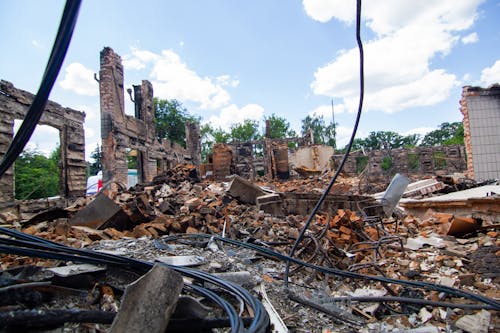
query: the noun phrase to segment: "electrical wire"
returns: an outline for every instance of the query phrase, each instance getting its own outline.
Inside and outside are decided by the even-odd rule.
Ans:
[[[38,91],[19,129],[0,163],[0,179],[4,174],[10,168],[22,151],[29,140],[36,126],[42,115],[48,100],[49,95],[56,80],[68,49],[77,19],[79,10],[81,4],[81,0],[67,0],[59,26],[55,41]]]
[[[333,268],[320,266],[309,263],[254,244],[207,234],[184,234],[180,235],[170,236],[164,239],[164,241],[173,241],[182,238],[210,238],[236,246],[243,247],[254,250],[267,256],[278,259],[284,262],[291,262],[305,267],[310,268],[322,273],[338,276],[344,278],[361,279],[385,283],[390,283],[436,291],[481,302],[490,306],[495,310],[500,310],[500,302],[490,298],[451,287],[420,281],[401,280],[380,276],[367,275]]]
[[[302,240],[313,219],[326,198],[332,187],[336,181],[346,162],[352,147],[354,139],[356,135],[362,111],[364,95],[364,59],[363,46],[360,34],[361,20],[361,0],[357,0],[356,5],[356,38],[359,51],[359,59],[360,91],[358,109],[353,131],[345,153],[341,162],[337,170],[329,184],[322,194],[305,224],[301,230],[289,254],[289,257],[293,257],[298,246]],[[284,277],[285,287],[288,287],[288,282],[290,261],[287,260]]]

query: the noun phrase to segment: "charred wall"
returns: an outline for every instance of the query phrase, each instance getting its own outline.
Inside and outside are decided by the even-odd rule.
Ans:
[[[409,149],[399,149],[371,151],[365,154],[361,152],[354,152],[350,154],[343,170],[344,174],[351,176],[358,176],[362,173],[369,181],[376,182],[385,182],[397,172],[409,175],[438,175],[451,174],[457,172],[464,172],[466,169],[466,160],[465,147],[461,145],[453,145],[449,146],[429,147],[417,147]],[[333,155],[335,167],[339,165],[343,155]]]
[[[100,69],[99,78],[101,114],[101,134],[103,154],[103,184],[114,183],[127,184],[127,153],[131,150],[136,150],[138,174],[140,181],[145,182],[151,181],[156,175],[181,162],[189,162],[199,165],[200,158],[199,129],[199,124],[193,123],[186,124],[187,141],[187,150],[179,145],[166,140],[159,141],[156,136],[154,123],[153,88],[149,81],[143,80],[141,84],[134,86],[135,117],[125,114],[124,103],[124,75],[121,57],[110,48],[106,47],[100,53]]]
[[[62,106],[49,100],[38,124],[52,126],[59,130],[61,151],[60,162],[60,195],[67,198],[81,197],[85,195],[86,185],[86,175],[84,130],[83,125],[85,117],[85,113]],[[12,83],[2,80],[0,84],[0,158],[4,155],[13,137],[14,119],[24,119],[34,97],[31,93],[15,88]],[[0,180],[0,200],[4,202],[10,202],[14,200],[14,174],[12,166]]]

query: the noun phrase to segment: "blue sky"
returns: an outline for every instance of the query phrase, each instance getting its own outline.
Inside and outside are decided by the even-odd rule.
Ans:
[[[285,117],[298,132],[301,121],[309,114],[323,114],[328,122],[331,118],[331,99],[335,106],[335,120],[339,125],[338,138],[340,147],[345,144],[353,126],[358,96],[358,57],[355,38],[355,1],[321,0],[288,1],[282,0],[154,1],[84,0],[70,47],[61,72],[49,99],[68,107],[86,112],[86,133],[87,157],[100,139],[98,86],[92,75],[99,70],[99,53],[105,45],[111,47],[124,59],[126,88],[145,79],[152,81],[156,97],[179,99],[190,113],[227,130],[232,123],[248,119],[261,120],[272,113]],[[403,134],[428,132],[443,122],[461,121],[459,102],[462,85],[477,85],[485,87],[500,80],[500,0],[383,0],[364,0],[362,38],[365,45],[366,92],[364,113],[361,119],[358,137],[363,137],[372,131],[390,130]],[[57,0],[0,0],[0,28],[3,48],[0,54],[0,78],[12,82],[16,87],[33,92],[37,91],[54,39],[65,2]],[[33,137],[30,144],[43,151],[50,151],[59,138],[55,129],[41,127]],[[126,113],[133,113],[133,106],[128,103]]]

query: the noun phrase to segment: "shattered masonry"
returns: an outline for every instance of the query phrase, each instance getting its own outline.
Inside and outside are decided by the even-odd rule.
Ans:
[[[463,145],[452,145],[448,146],[426,147],[418,147],[407,149],[378,150],[367,152],[365,156],[361,151],[350,153],[343,170],[344,174],[348,176],[357,176],[362,177],[361,172],[368,183],[384,183],[392,173],[398,172],[410,176],[443,175],[463,172],[467,169],[465,149]],[[392,166],[387,170],[383,169],[384,158],[390,158]],[[339,165],[343,155],[333,155],[335,167]],[[360,167],[360,161],[366,162],[366,167]]]
[[[186,145],[188,149],[164,139],[160,143],[156,137],[154,125],[153,90],[151,83],[144,79],[141,85],[134,85],[135,118],[124,114],[124,76],[121,58],[110,48],[106,46],[101,53],[100,58],[101,68],[99,74],[100,102],[101,106],[101,133],[103,154],[103,184],[117,182],[115,183],[127,184],[127,153],[131,150],[137,150],[138,174],[139,182],[149,182],[158,174],[181,162],[189,161],[198,165],[200,160],[199,131],[199,125],[194,123],[186,123],[187,140]]]
[[[500,85],[496,84],[488,88],[475,87],[467,86],[463,87],[460,110],[464,116],[463,124],[464,124],[465,145],[467,154],[467,166],[468,176],[476,180],[499,179],[500,177]]]
[[[59,130],[61,152],[60,161],[60,196],[68,198],[84,197],[86,188],[86,175],[84,131],[83,125],[86,113],[64,107],[49,100],[38,124],[52,126]],[[0,84],[0,158],[4,155],[13,137],[14,119],[24,119],[34,97],[31,93],[15,88],[12,83],[2,80]],[[14,202],[14,170],[12,166],[0,180],[0,202]]]

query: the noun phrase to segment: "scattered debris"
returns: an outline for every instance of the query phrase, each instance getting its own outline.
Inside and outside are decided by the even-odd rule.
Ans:
[[[382,205],[370,197],[357,195],[355,181],[340,179],[337,189],[345,194],[330,194],[316,216],[300,245],[290,271],[290,289],[284,288],[283,273],[287,254],[320,194],[322,176],[281,182],[251,182],[235,177],[231,183],[201,182],[192,166],[179,165],[145,184],[139,184],[127,191],[114,192],[105,190],[88,202],[65,210],[64,214],[40,214],[28,223],[12,219],[11,225],[25,233],[81,249],[95,250],[87,259],[97,258],[95,253],[118,256],[121,261],[133,258],[152,267],[155,260],[179,269],[210,274],[216,280],[199,283],[195,277],[184,277],[185,284],[174,312],[172,307],[167,331],[197,331],[219,327],[229,327],[235,323],[209,299],[209,295],[198,296],[190,288],[200,286],[217,294],[225,294],[216,281],[229,281],[261,296],[275,332],[298,331],[347,331],[439,332],[455,326],[465,331],[476,332],[468,322],[473,322],[478,332],[500,327],[497,317],[500,279],[498,224],[462,213],[427,209],[423,214],[413,215],[395,208],[386,216]],[[30,255],[8,254],[19,245],[8,243],[11,239],[2,237],[0,243],[3,252],[0,279],[11,296],[3,298],[0,326],[22,330],[29,328],[40,329],[64,325],[66,330],[73,331],[85,322],[104,331],[125,312],[125,302],[133,306],[126,318],[141,314],[147,307],[122,296],[126,288],[145,273],[129,271],[113,264],[75,265],[72,259],[65,266],[60,260],[34,259]],[[86,221],[94,220],[89,213],[93,206],[98,208],[103,202],[109,205],[107,220],[96,224],[74,225],[75,218],[86,213]],[[245,328],[255,317],[255,313],[243,302],[228,297]],[[159,292],[169,288],[152,287],[156,283],[166,283],[167,277],[139,288],[142,295],[154,292],[156,301],[160,301]],[[472,303],[466,299],[469,291],[481,299],[487,296],[490,303]],[[133,320],[138,330],[150,331],[148,322]],[[110,223],[116,213],[126,217],[123,221]],[[484,316],[489,313],[488,323],[479,325],[480,318],[471,316]],[[68,302],[74,305],[73,313],[63,309]],[[157,322],[158,330],[165,322]]]

